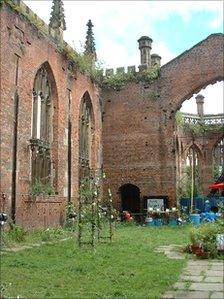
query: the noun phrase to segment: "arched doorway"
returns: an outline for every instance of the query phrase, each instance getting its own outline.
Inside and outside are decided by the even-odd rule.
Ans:
[[[125,184],[119,188],[119,190],[121,198],[121,210],[124,211],[129,211],[134,214],[136,213],[140,213],[140,190],[137,186],[130,184]]]

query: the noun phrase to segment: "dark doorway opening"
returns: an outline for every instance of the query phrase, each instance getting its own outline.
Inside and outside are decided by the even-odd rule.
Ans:
[[[125,184],[119,188],[119,190],[121,198],[121,207],[122,211],[128,211],[132,213],[133,214],[140,213],[140,190],[137,186],[130,184]]]

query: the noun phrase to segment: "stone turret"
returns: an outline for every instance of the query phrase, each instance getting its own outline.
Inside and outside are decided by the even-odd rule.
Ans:
[[[160,67],[161,65],[161,56],[160,56],[157,54],[152,54],[151,57],[151,66],[154,67],[152,66],[156,66]]]
[[[197,113],[202,119],[204,115],[204,96],[200,94],[199,94],[194,98],[196,99],[197,107]]]
[[[66,26],[64,13],[63,2],[62,0],[53,0],[53,2],[50,20],[49,26],[49,30],[50,34],[52,34],[55,39],[60,41],[63,40],[63,31],[66,30]]]
[[[151,49],[152,39],[147,36],[143,36],[139,39],[138,40],[140,52],[140,57],[141,65],[139,66],[139,70],[148,69],[151,67],[151,57],[150,53]]]
[[[93,29],[92,31],[93,25],[90,19],[87,24],[88,29],[87,30],[86,40],[85,45],[85,51],[84,53],[89,56],[92,57],[92,58],[95,62],[97,58],[96,52],[94,38]]]

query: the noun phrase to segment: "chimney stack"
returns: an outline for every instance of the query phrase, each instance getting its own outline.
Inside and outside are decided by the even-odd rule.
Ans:
[[[143,36],[139,39],[138,40],[140,52],[140,57],[141,63],[140,67],[144,65],[143,69],[144,68],[149,69],[151,66],[151,57],[150,53],[151,49],[151,45],[153,40],[147,36]]]
[[[204,96],[200,94],[199,94],[194,98],[196,99],[197,107],[197,113],[202,119],[204,115]]]
[[[157,54],[152,54],[151,57],[151,63],[152,67],[155,66],[156,66],[160,67],[161,65],[161,56],[160,56]]]

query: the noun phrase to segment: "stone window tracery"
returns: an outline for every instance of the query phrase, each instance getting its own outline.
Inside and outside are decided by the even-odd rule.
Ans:
[[[183,170],[179,184],[179,191],[182,197],[191,197],[192,193],[192,183],[193,185],[193,190],[194,196],[198,196],[201,192],[201,178],[200,180],[201,170],[199,150],[195,144],[191,145],[186,154],[184,159],[183,160]]]
[[[93,126],[92,109],[92,105],[90,100],[88,96],[86,95],[82,98],[82,103],[80,111],[79,130],[79,175],[80,179],[87,177],[90,175],[92,165],[91,164],[92,139],[93,133]]]
[[[30,139],[31,149],[31,178],[33,184],[37,178],[44,184],[49,183],[51,178],[51,158],[52,126],[52,99],[51,86],[48,73],[45,67],[43,65],[38,71],[36,75],[34,84],[33,93],[32,132],[32,138]]]
[[[217,181],[223,172],[224,168],[224,137],[222,137],[219,141],[215,147],[213,151],[213,171],[214,179]]]

